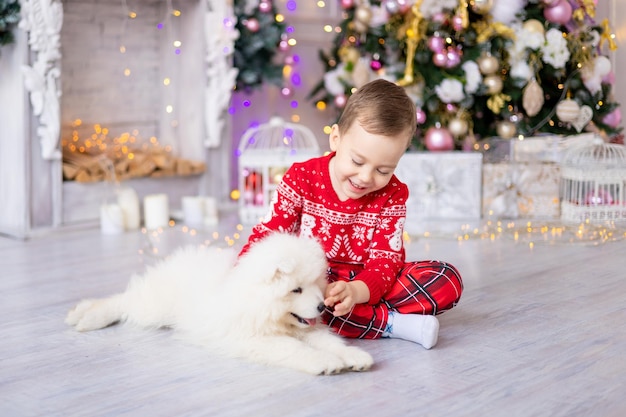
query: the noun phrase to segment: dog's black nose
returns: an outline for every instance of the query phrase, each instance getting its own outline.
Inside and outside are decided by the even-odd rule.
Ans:
[[[324,311],[325,307],[324,303],[320,303],[317,308],[317,309],[320,313]]]

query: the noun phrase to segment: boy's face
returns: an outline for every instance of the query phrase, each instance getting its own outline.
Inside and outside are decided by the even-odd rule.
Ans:
[[[407,149],[407,137],[393,137],[371,134],[361,127],[357,120],[343,135],[340,135],[338,126],[334,124],[329,138],[331,150],[337,153],[330,163],[330,174],[333,187],[340,200],[357,199],[372,192],[379,190],[388,184],[401,157]]]

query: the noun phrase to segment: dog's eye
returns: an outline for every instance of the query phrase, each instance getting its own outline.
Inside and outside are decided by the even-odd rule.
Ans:
[[[302,288],[300,287],[297,288],[292,290],[292,292],[298,294],[302,293]]]

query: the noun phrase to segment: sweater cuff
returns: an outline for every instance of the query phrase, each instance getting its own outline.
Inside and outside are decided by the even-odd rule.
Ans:
[[[384,289],[383,284],[379,275],[373,272],[367,271],[363,271],[355,277],[355,280],[359,280],[365,283],[368,288],[370,293],[370,297],[367,304],[374,305],[379,303],[384,293]]]

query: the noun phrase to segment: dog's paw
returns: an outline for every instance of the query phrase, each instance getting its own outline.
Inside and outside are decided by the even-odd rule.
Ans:
[[[319,354],[301,361],[299,365],[303,371],[307,372],[314,375],[332,375],[341,373],[346,371],[346,364],[342,359],[335,355],[325,352]]]
[[[65,319],[65,323],[73,327],[77,330],[82,332],[100,329],[108,326],[120,319],[119,315],[114,311],[107,307],[107,300],[84,300],[78,303],[75,308],[69,311]]]
[[[357,347],[353,346],[345,346],[345,347],[340,354],[346,366],[349,370],[356,371],[366,371],[370,369],[373,365],[374,361],[371,355],[367,352]]]

